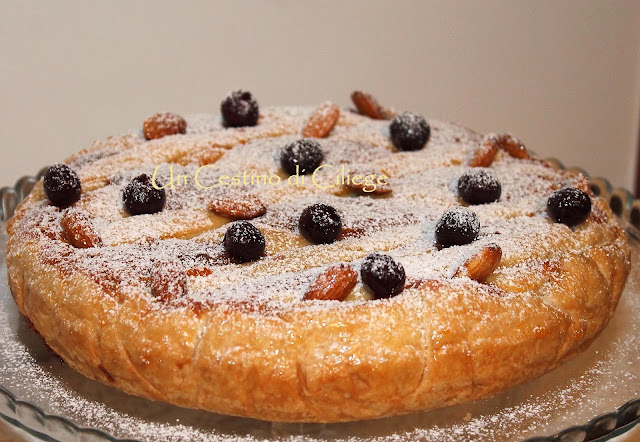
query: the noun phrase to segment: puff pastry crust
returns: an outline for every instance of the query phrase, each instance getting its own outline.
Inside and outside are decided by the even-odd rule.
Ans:
[[[55,351],[78,372],[132,394],[191,408],[274,421],[338,422],[417,412],[485,397],[546,373],[587,348],[613,315],[630,267],[628,243],[605,201],[592,195],[593,210],[586,221],[573,229],[549,220],[544,210],[548,196],[560,187],[589,185],[585,177],[557,170],[535,158],[515,158],[500,150],[489,167],[502,182],[503,194],[497,203],[471,207],[481,221],[480,237],[471,244],[439,250],[433,245],[434,224],[446,208],[461,204],[452,185],[482,146],[482,135],[456,125],[430,120],[432,135],[423,151],[397,153],[389,140],[388,121],[373,120],[344,109],[329,136],[320,140],[328,167],[315,177],[324,184],[291,185],[278,165],[277,154],[286,143],[299,138],[313,107],[279,107],[263,110],[257,127],[225,129],[215,115],[187,116],[187,133],[148,141],[138,134],[109,138],[65,160],[82,179],[83,196],[72,208],[63,210],[50,206],[39,182],[8,224],[7,262],[10,287],[18,307]],[[373,300],[360,280],[345,301],[303,300],[306,289],[327,266],[348,262],[358,270],[363,257],[376,250],[391,254],[407,271],[405,290],[391,299]],[[259,261],[240,265],[227,260],[220,244],[228,219],[208,209],[213,198],[241,199],[248,193],[260,198],[267,212],[251,221],[266,237],[266,254]],[[167,190],[166,209],[154,215],[128,216],[122,206],[122,190],[131,177],[157,169],[161,181],[169,183],[171,165],[175,185]],[[317,201],[331,204],[343,215],[343,237],[329,245],[310,245],[297,231],[297,218],[304,207]],[[175,302],[166,303],[151,295],[149,276],[152,265],[166,259],[187,275],[187,293]],[[342,167],[385,172],[394,192],[371,196],[334,183]],[[464,261],[487,244],[498,244],[503,252],[501,262],[483,283],[455,272]],[[60,223],[65,213],[82,212],[101,241],[100,247],[75,248]],[[258,183],[202,189],[192,184],[198,169],[200,183],[216,183],[221,174],[279,176],[280,184]],[[185,186],[175,182],[178,175],[187,176]]]

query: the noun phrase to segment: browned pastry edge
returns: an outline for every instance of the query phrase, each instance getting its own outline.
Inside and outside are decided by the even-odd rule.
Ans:
[[[10,233],[20,213],[7,226],[10,236],[7,248],[9,285],[20,310],[66,362],[85,375],[134,394],[183,406],[276,421],[335,422],[411,413],[485,397],[546,373],[585,349],[607,324],[615,309],[629,270],[629,250],[623,230],[616,228],[610,241],[560,256],[549,280],[532,293],[503,297],[489,286],[469,281],[452,286],[448,281],[431,282],[407,289],[394,299],[320,309],[299,305],[277,313],[256,314],[218,305],[200,312],[182,308],[159,310],[145,298],[133,297],[117,302],[86,276],[65,277],[56,266],[45,263],[36,243]],[[491,320],[482,320],[479,312],[491,312]],[[590,228],[600,228],[589,220]]]

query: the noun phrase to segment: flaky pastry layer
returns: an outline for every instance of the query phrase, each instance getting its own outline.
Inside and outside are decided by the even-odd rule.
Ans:
[[[187,134],[146,141],[138,134],[108,139],[66,160],[82,178],[83,194],[75,208],[88,214],[104,246],[79,250],[68,242],[59,226],[63,211],[48,204],[40,181],[9,222],[7,256],[9,283],[17,305],[54,351],[79,372],[132,394],[183,406],[273,421],[337,422],[417,412],[485,397],[548,372],[585,349],[604,328],[614,312],[629,270],[629,247],[605,200],[592,196],[593,210],[587,221],[572,229],[549,221],[544,211],[546,200],[555,189],[584,185],[586,178],[557,170],[537,159],[514,159],[501,151],[490,168],[502,181],[503,195],[498,203],[472,207],[482,222],[480,238],[470,245],[438,250],[433,243],[434,223],[447,208],[461,204],[451,184],[464,172],[483,137],[459,126],[430,120],[433,136],[421,152],[395,152],[388,138],[388,121],[375,121],[344,110],[329,137],[321,140],[331,172],[321,177],[329,184],[340,167],[380,171],[389,176],[393,193],[377,196],[355,193],[341,186],[290,185],[278,165],[277,152],[296,138],[313,108],[271,108],[263,112],[257,127],[226,130],[215,116],[189,116]],[[358,269],[367,253],[384,250],[405,266],[408,281],[400,296],[374,301],[360,281],[346,301],[303,301],[305,290],[322,270],[335,263],[349,263]],[[204,165],[203,180],[250,171],[257,175],[280,176],[281,182],[206,189],[189,186],[167,188],[167,206],[160,214],[129,217],[122,208],[121,193],[129,178],[158,169],[162,180],[169,182],[169,167],[189,178]],[[245,191],[256,195],[266,204],[268,213],[252,221],[267,237],[267,254],[257,262],[240,265],[225,260],[220,245],[228,220],[207,210],[209,200],[220,195],[240,195]],[[316,201],[332,204],[342,215],[348,235],[330,245],[312,245],[298,233],[296,221],[302,208]],[[159,256],[180,260],[188,273],[188,295],[176,304],[164,304],[150,295],[148,269]],[[481,246],[492,243],[503,248],[501,264],[484,283],[453,275],[458,266]]]

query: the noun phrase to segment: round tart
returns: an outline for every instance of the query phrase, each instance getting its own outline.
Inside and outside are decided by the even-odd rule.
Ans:
[[[482,135],[456,125],[385,109],[367,93],[353,93],[358,113],[326,103],[318,107],[280,107],[260,109],[252,94],[238,90],[224,101],[223,116],[158,114],[145,121],[143,133],[107,138],[51,169],[49,182],[39,182],[8,223],[7,263],[10,287],[18,307],[57,354],[78,371],[131,394],[220,413],[278,421],[336,422],[412,413],[485,397],[548,372],[585,349],[606,325],[613,314],[629,270],[629,247],[605,200],[590,193],[588,178],[558,170],[531,155],[515,137],[507,134]]]

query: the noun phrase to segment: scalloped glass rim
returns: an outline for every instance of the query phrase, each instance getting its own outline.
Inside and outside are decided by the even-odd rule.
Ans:
[[[42,440],[65,440],[72,438],[101,441],[131,440],[117,437],[131,437],[123,432],[120,424],[125,423],[131,428],[141,424],[148,426],[145,433],[137,433],[145,439],[174,440],[195,436],[199,439],[232,440],[258,440],[264,438],[276,438],[282,440],[334,440],[343,439],[356,440],[371,438],[381,440],[391,436],[394,440],[413,440],[420,438],[435,440],[450,438],[470,435],[458,433],[464,427],[475,423],[486,425],[475,436],[487,441],[487,434],[500,438],[500,432],[490,427],[492,416],[506,416],[496,413],[483,415],[483,409],[497,404],[510,405],[517,416],[517,406],[528,405],[529,390],[553,395],[553,388],[540,390],[540,381],[549,378],[551,386],[562,387],[563,383],[556,378],[570,376],[581,359],[590,363],[599,362],[592,354],[611,350],[601,336],[583,355],[539,379],[484,400],[415,415],[346,424],[279,424],[218,415],[195,410],[189,410],[132,397],[104,385],[84,378],[61,362],[55,363],[55,357],[49,352],[35,333],[16,323],[18,313],[6,284],[6,267],[4,261],[4,248],[6,241],[5,224],[0,222],[0,244],[2,251],[0,258],[0,279],[5,281],[1,286],[0,323],[0,342],[0,360],[5,368],[0,376],[0,418]],[[607,440],[623,433],[640,423],[640,399],[618,396],[609,399],[609,408],[581,418],[578,422],[589,421],[583,425],[568,424],[546,428],[530,423],[535,429],[535,435],[523,428],[524,433],[504,434],[511,439],[519,435],[533,437],[526,441],[583,440],[598,421],[616,416],[616,428],[596,440]],[[14,332],[22,332],[24,356],[32,360],[19,362],[38,369],[48,365],[46,376],[53,376],[54,385],[50,385],[52,396],[42,395],[26,399],[34,391],[24,390],[25,380],[22,381],[23,392],[13,383],[19,376],[9,377],[3,376],[13,368],[11,364],[17,359],[6,359],[7,331]],[[631,331],[629,325],[640,328],[640,231],[623,220],[632,243],[634,256],[631,276],[622,301],[630,305],[619,309],[603,335],[609,335],[614,323],[622,316],[635,318],[634,324],[627,324],[626,331],[631,333],[628,338],[635,340],[638,336]],[[89,423],[76,408],[72,414],[63,408],[51,412],[44,411],[49,400],[57,394],[69,398],[78,395],[78,402],[99,407],[102,417],[108,416],[121,422],[112,422],[106,427],[99,422]],[[35,180],[22,178],[13,188],[0,189],[1,197],[8,190],[17,194],[20,200],[29,191]],[[138,408],[151,409],[154,419],[148,420],[129,409],[116,410],[124,402],[134,402]],[[200,433],[197,427],[192,435],[177,416],[185,416],[187,424],[207,420],[210,431]],[[640,372],[640,346],[636,343],[629,362],[636,373]],[[640,384],[637,376],[627,373],[632,383],[621,389],[626,393],[635,392],[637,397]],[[103,411],[101,402],[90,394],[97,389],[110,403]],[[467,409],[480,419],[464,419],[467,423],[459,422]],[[427,426],[444,421],[442,431],[432,432]],[[423,434],[405,430],[413,425],[425,426]],[[387,431],[375,432],[385,427],[398,427],[400,431],[391,434]],[[594,373],[578,371],[589,378],[602,369],[596,366]],[[626,418],[626,422],[621,421],[626,410],[633,410]],[[8,312],[12,307],[14,319],[11,325]],[[216,424],[225,430],[217,434]],[[555,436],[538,436],[541,432]],[[10,344],[19,344],[17,338]],[[516,420],[513,426],[520,426]],[[428,416],[438,416],[429,420]],[[591,359],[584,354],[591,354]],[[62,401],[58,406],[66,404]]]
[[[73,436],[79,433],[96,436],[102,438],[98,440],[120,441],[124,439],[116,439],[102,431],[95,429],[79,427],[71,421],[61,416],[49,415],[34,405],[16,398],[11,392],[0,386],[0,395],[4,401],[0,406],[0,417],[9,423],[21,429],[34,436],[44,440],[57,440],[50,438],[55,434],[51,434],[42,433],[34,428],[40,426],[41,430],[45,430],[45,422],[49,421],[57,427],[55,433],[56,436]],[[7,409],[12,412],[13,417],[9,416],[5,413]],[[37,425],[29,425],[30,422]]]

